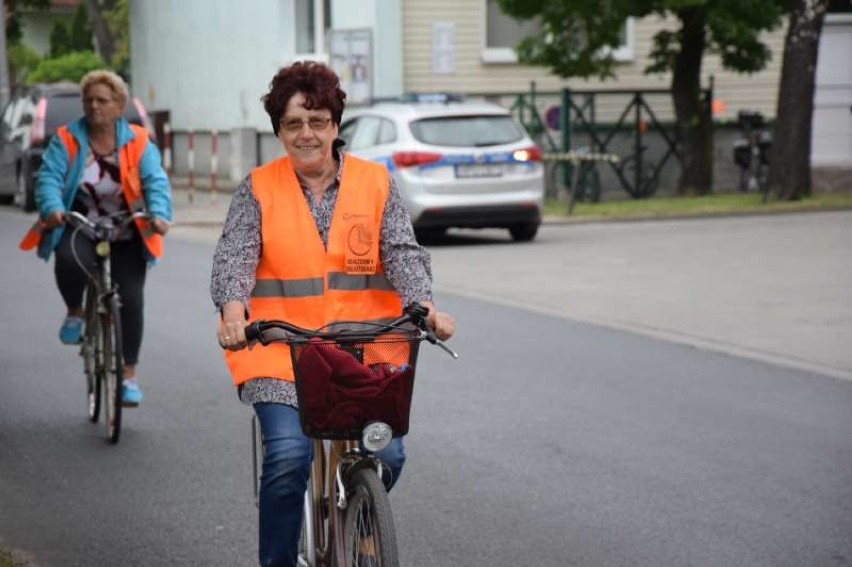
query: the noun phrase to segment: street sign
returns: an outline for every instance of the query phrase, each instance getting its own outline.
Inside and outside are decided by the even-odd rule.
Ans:
[[[555,105],[550,107],[546,110],[545,117],[545,121],[548,127],[553,130],[560,130],[561,106]]]

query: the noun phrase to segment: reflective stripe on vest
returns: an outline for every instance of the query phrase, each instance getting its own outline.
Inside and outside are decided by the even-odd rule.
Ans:
[[[363,275],[357,274],[348,274],[344,272],[333,272],[328,274],[328,283],[329,289],[340,290],[366,290],[371,289],[391,291],[395,289],[384,274]]]
[[[253,297],[298,297],[319,296],[323,294],[324,283],[322,278],[306,278],[291,280],[278,280],[266,279],[257,281],[251,295]],[[366,290],[371,289],[393,291],[393,286],[384,274],[364,275],[354,275],[343,272],[333,272],[328,274],[328,288],[332,290]]]
[[[323,294],[324,284],[322,278],[304,278],[306,279],[284,280],[276,280],[270,279],[258,280],[251,295],[253,297],[299,297],[320,296]]]
[[[261,255],[256,272],[256,283],[249,302],[250,319],[282,319],[304,328],[315,329],[335,321],[387,321],[401,314],[401,299],[384,274],[379,255],[379,237],[385,204],[389,189],[389,175],[383,166],[346,154],[326,250],[322,241],[289,158],[281,158],[253,170],[251,175],[252,189],[261,211]],[[252,378],[264,377],[294,380],[289,348],[277,342],[266,347],[224,352],[235,385]]]

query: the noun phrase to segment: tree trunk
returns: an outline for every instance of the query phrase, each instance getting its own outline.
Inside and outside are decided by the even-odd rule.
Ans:
[[[86,5],[89,23],[94,33],[98,51],[101,56],[108,65],[111,65],[114,53],[114,41],[110,30],[101,12],[99,0],[86,0]]]
[[[0,13],[3,17],[0,23],[0,108],[4,108],[9,100],[11,94],[9,69],[7,52],[6,31],[5,3],[0,9]]]
[[[814,96],[819,43],[828,0],[791,0],[792,5],[789,26],[786,37],[783,63],[770,163],[769,180],[770,189],[779,199],[788,201],[800,199],[811,194],[811,139]]]
[[[700,83],[702,59],[706,48],[705,29],[705,21],[699,8],[687,8],[678,13],[682,26],[680,33],[680,49],[677,55],[673,71],[672,89],[682,160],[682,171],[679,187],[679,194],[691,194],[704,195],[712,192],[712,126],[708,107],[702,96]]]

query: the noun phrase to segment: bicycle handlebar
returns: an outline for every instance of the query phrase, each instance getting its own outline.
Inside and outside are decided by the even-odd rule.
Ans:
[[[127,227],[135,220],[140,218],[148,220],[153,219],[153,214],[146,210],[142,210],[127,214],[122,212],[102,217],[95,221],[76,211],[69,211],[64,214],[66,221],[73,226],[80,228],[87,228],[91,236],[101,240],[111,240],[116,232]],[[115,219],[120,216],[123,216],[116,226]]]
[[[359,337],[375,337],[383,333],[397,329],[408,323],[412,323],[423,333],[423,337],[429,342],[441,348],[455,359],[458,355],[437,338],[434,332],[429,326],[426,320],[428,309],[418,303],[414,303],[405,308],[403,315],[388,323],[369,323],[371,329],[367,330],[325,331],[318,329],[306,329],[282,320],[255,320],[245,328],[245,335],[249,344],[257,342],[264,346],[274,342],[282,342],[289,343],[312,338],[331,340]],[[284,332],[276,334],[270,332],[276,330]]]

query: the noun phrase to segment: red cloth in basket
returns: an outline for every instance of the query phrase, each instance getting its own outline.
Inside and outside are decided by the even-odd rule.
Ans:
[[[351,354],[332,344],[313,341],[303,347],[297,361],[299,377],[299,404],[304,418],[315,428],[326,431],[346,431],[358,429],[368,422],[376,420],[388,423],[395,432],[407,430],[407,426],[413,382],[413,367],[406,365],[399,369],[389,364],[364,365]]]

